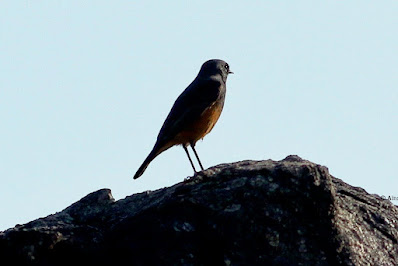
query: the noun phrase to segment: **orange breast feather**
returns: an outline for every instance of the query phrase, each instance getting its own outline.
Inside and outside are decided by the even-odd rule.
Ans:
[[[193,122],[190,126],[179,133],[176,137],[173,142],[176,144],[194,143],[200,139],[201,139],[210,132],[219,118],[222,110],[223,105],[216,102],[204,111],[198,120]]]

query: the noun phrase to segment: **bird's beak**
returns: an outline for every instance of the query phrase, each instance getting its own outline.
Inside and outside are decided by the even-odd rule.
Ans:
[[[234,74],[234,72],[230,71],[229,70],[228,74]]]

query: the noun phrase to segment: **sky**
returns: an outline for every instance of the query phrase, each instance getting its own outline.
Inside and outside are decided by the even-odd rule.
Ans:
[[[244,1],[104,1],[26,1],[0,1],[0,185],[0,231],[60,211],[89,193],[102,188],[110,188],[115,199],[121,199],[132,194],[171,186],[194,174],[183,149],[177,145],[158,156],[139,179],[133,180],[133,175],[153,147],[160,128],[175,100],[196,76],[202,64],[209,59],[217,58],[227,61],[234,74],[228,77],[226,99],[223,112],[212,132],[195,145],[205,169],[219,164],[247,160],[280,160],[292,154],[327,167],[332,175],[352,185],[364,188],[368,193],[386,196],[398,196],[397,166],[398,132],[398,1]]]

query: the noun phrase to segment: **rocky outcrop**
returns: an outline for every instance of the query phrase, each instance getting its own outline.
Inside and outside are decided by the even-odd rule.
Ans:
[[[90,194],[59,213],[21,225],[0,233],[0,259],[10,265],[219,265],[398,265],[398,207],[376,195],[370,195],[360,188],[353,187],[330,175],[327,168],[302,159],[297,156],[290,156],[281,161],[246,161],[219,165],[206,170],[189,179],[168,188],[136,194],[118,201],[114,200],[109,189],[103,189]]]

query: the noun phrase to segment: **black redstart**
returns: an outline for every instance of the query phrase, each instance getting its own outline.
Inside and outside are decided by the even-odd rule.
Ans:
[[[158,135],[157,140],[152,150],[134,176],[134,180],[141,176],[151,161],[158,155],[164,151],[175,145],[182,145],[195,172],[196,170],[186,147],[190,145],[203,171],[203,167],[195,149],[196,142],[201,139],[211,131],[218,119],[223,108],[225,97],[227,76],[232,73],[229,68],[229,65],[223,60],[214,59],[208,61],[203,64],[197,76],[193,81],[182,93],[175,102]]]

